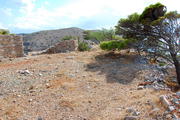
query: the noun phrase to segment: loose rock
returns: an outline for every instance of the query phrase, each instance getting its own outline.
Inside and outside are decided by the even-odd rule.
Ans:
[[[141,90],[144,89],[144,86],[138,86],[137,90]]]

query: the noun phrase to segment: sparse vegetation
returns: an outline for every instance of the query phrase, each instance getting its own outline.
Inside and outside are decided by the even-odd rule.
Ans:
[[[91,31],[85,31],[84,34],[84,39],[89,40],[94,40],[103,41],[105,38],[102,33],[101,31],[95,31],[97,32]]]
[[[161,62],[160,61],[159,66],[165,66],[167,64],[165,62]]]
[[[113,50],[113,51],[118,49],[119,51],[120,48],[124,48],[125,46],[125,45],[122,41],[118,41],[112,40],[114,41],[109,41],[101,42],[100,47],[101,49],[106,50]]]
[[[77,39],[73,36],[65,36],[61,39],[64,41],[66,40]]]
[[[105,41],[111,40],[115,39],[115,31],[112,29],[101,29],[103,30],[93,31],[89,31],[89,30],[84,32],[84,39],[88,40],[92,40]]]
[[[90,49],[89,45],[87,44],[89,43],[83,42],[78,41],[78,50],[81,51],[89,51]]]
[[[10,34],[9,30],[4,29],[0,29],[0,35],[9,35]]]
[[[115,50],[119,50],[127,48],[131,40],[125,39],[120,38],[122,39],[117,41],[118,40],[106,41],[100,43],[100,48],[103,50],[109,50],[107,51],[112,50],[114,51]]]

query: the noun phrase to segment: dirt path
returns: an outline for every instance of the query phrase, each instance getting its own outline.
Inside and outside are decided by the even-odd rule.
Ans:
[[[147,65],[136,63],[135,59],[138,57],[134,55],[129,56],[121,55],[113,58],[101,51],[92,51],[90,52],[76,52],[64,54],[45,55],[23,58],[19,58],[11,61],[0,63],[0,120],[121,120],[128,114],[126,109],[131,108],[136,109],[140,114],[137,119],[144,120],[149,120],[162,114],[161,110],[154,114],[149,114],[153,107],[158,107],[163,110],[159,104],[159,95],[164,94],[166,91],[156,91],[149,89],[137,90],[137,85],[142,79],[139,74],[139,70],[147,69]],[[22,74],[18,72],[20,70],[28,70],[29,73]]]

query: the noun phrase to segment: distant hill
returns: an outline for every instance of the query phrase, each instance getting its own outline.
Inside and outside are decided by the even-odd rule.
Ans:
[[[41,31],[29,34],[21,34],[23,37],[24,44],[24,48],[25,52],[34,51],[40,51],[46,49],[60,41],[61,41],[64,36],[75,36],[80,38],[80,40],[83,40],[83,34],[84,30],[79,28],[72,27],[72,28],[59,29],[55,30],[51,30]]]

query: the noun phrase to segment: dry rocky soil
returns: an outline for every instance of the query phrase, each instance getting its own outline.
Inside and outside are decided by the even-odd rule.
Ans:
[[[137,61],[137,55],[121,54],[115,57],[111,56],[106,52],[97,49],[96,51],[63,53],[50,55],[46,55],[30,56],[2,61],[0,63],[0,120],[124,120],[125,116],[127,120],[164,120],[163,115],[165,110],[159,100],[159,96],[170,92],[166,90],[156,90],[148,88],[139,90],[137,86],[141,81],[142,83],[145,76],[143,70],[150,71],[150,69],[147,64],[139,63]]]

